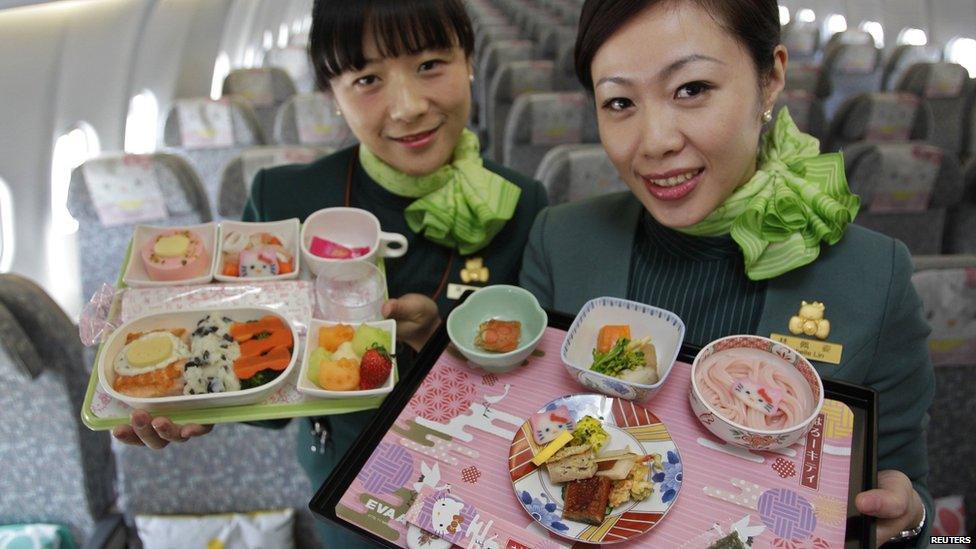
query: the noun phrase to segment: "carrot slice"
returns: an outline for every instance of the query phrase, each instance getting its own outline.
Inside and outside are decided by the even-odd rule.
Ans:
[[[240,323],[235,323],[230,326],[230,333],[235,340],[239,342],[247,341],[259,333],[264,332],[272,332],[276,330],[285,328],[283,322],[277,316],[268,315],[256,321]]]
[[[261,371],[268,369],[279,371],[284,370],[288,365],[291,359],[291,354],[287,346],[279,346],[273,348],[263,355],[256,355],[240,358],[234,362],[234,371],[236,376],[240,379],[248,379]]]
[[[224,267],[222,273],[225,276],[231,276],[235,277],[239,276],[239,270],[238,266],[231,263],[225,262]]]
[[[610,351],[618,340],[622,338],[631,339],[630,329],[630,325],[604,325],[599,331],[597,343],[597,351],[601,353],[605,353]]]
[[[240,343],[241,356],[244,357],[259,355],[279,346],[291,347],[293,343],[291,331],[286,329],[277,329],[270,332],[270,336],[259,339],[255,338]]]
[[[280,262],[279,265],[279,274],[288,274],[293,272],[294,268],[291,262]]]

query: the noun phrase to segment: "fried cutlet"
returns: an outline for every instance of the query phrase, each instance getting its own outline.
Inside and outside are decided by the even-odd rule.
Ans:
[[[565,494],[565,502],[563,514],[564,519],[577,521],[594,525],[600,525],[604,520],[610,492],[612,487],[612,481],[604,477],[593,477],[588,479],[575,481],[567,484]]]

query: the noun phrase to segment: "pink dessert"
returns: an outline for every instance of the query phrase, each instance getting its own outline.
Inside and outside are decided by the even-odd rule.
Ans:
[[[309,250],[312,255],[328,259],[352,259],[362,257],[369,253],[370,247],[347,247],[327,239],[313,236],[310,245]]]
[[[207,251],[199,234],[188,230],[171,230],[159,234],[149,240],[145,246],[140,250],[142,260],[149,278],[155,281],[175,281],[193,278],[204,274],[209,266]]]

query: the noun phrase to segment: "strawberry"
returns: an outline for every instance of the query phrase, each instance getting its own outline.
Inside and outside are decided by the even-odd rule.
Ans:
[[[363,354],[360,365],[360,383],[359,388],[362,390],[374,389],[384,385],[392,370],[392,360],[385,347],[379,344],[374,344]]]

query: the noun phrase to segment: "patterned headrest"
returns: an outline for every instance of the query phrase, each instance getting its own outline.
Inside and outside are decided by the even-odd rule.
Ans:
[[[933,63],[927,64],[928,70],[924,91],[924,97],[931,99],[956,98],[962,95],[969,76],[968,70],[961,65],[953,63]]]
[[[323,149],[301,146],[269,146],[245,150],[241,155],[243,180],[248,189],[257,172],[264,168],[289,164],[304,164],[312,162],[327,152]]]
[[[578,143],[583,141],[583,134],[584,114],[589,108],[584,94],[577,92],[568,92],[564,93],[544,93],[532,94],[529,98],[529,115],[528,142],[533,145],[556,145],[570,143]]]
[[[794,24],[786,27],[783,34],[783,40],[789,52],[792,56],[812,56],[817,50],[819,38],[819,28],[814,25]]]
[[[976,267],[937,269],[916,272],[912,277],[913,283],[922,299],[925,316],[932,330],[928,340],[932,362],[936,365],[949,365],[976,364]]]
[[[346,142],[350,135],[351,131],[345,120],[337,111],[337,106],[333,97],[323,93],[297,94],[281,107],[282,111],[276,124],[277,134],[285,130],[278,126],[283,125],[294,126],[300,143],[308,145],[335,145]],[[281,114],[288,115],[285,119]]]
[[[879,59],[879,50],[872,44],[855,44],[838,46],[835,51],[833,65],[835,71],[844,74],[867,74],[872,72],[876,69]]]
[[[889,143],[876,146],[880,159],[880,165],[874,176],[873,193],[867,198],[869,211],[876,213],[905,212],[921,212],[929,208],[936,182],[940,172],[944,155],[943,151],[937,147],[916,143]]]
[[[499,69],[505,74],[500,78],[509,80],[506,84],[503,80],[499,91],[508,90],[508,99],[513,99],[523,94],[528,93],[550,91],[553,87],[554,63],[550,61],[530,60],[532,61],[515,61],[504,65]]]
[[[290,77],[284,70],[274,67],[266,67],[262,68],[238,69],[230,72],[225,79],[223,85],[223,94],[228,95],[238,95],[249,101],[253,105],[260,107],[272,105],[285,99],[295,93],[295,87]]]
[[[621,180],[618,172],[606,154],[602,147],[573,150],[569,153],[570,175],[571,184],[566,201],[574,201],[608,193],[627,189],[626,184]]]
[[[270,60],[272,64],[281,68],[291,77],[293,81],[299,81],[308,77],[313,70],[306,49],[299,46],[288,46],[287,48],[281,49],[276,49],[269,52]]]
[[[9,382],[28,381],[39,376],[43,369],[43,363],[38,354],[33,343],[14,316],[4,304],[0,302],[0,380]]]
[[[788,107],[792,118],[800,131],[805,132],[809,131],[809,126],[811,110],[816,99],[814,95],[805,90],[784,90],[780,95],[777,101],[777,105]]]
[[[831,38],[831,42],[837,45],[861,45],[865,44],[874,45],[874,39],[872,35],[866,31],[855,29],[851,29],[841,32],[835,33]]]
[[[487,53],[487,61],[491,66],[492,62],[496,68],[508,62],[530,58],[533,46],[533,42],[526,40],[503,40],[492,44]]]
[[[869,113],[864,138],[871,141],[904,141],[910,138],[912,130],[920,104],[919,98],[911,94],[903,93],[874,93],[868,95]],[[861,136],[852,136],[854,140]]]
[[[164,143],[168,146],[187,149],[226,148],[242,145],[259,144],[263,141],[255,114],[249,103],[235,96],[227,96],[215,101],[208,97],[177,99],[168,113],[164,128]]]

